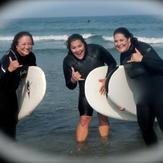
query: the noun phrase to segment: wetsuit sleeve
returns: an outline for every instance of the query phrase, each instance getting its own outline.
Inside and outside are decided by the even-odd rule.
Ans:
[[[117,64],[115,59],[114,58],[111,54],[111,53],[106,50],[105,48],[101,47],[101,50],[100,48],[102,55],[103,56],[101,56],[104,63],[108,65],[108,70],[106,76],[108,76],[108,75],[111,71],[115,69]]]
[[[147,68],[148,69],[152,71],[159,72],[163,73],[163,61],[153,48],[150,46],[149,46],[146,51],[146,52],[143,56],[142,62]]]
[[[7,56],[6,54],[5,57],[4,55],[0,62],[0,87],[3,88],[3,86],[7,85],[8,82],[6,81],[10,81],[8,80],[12,77],[11,76],[12,73],[8,71],[9,62],[9,58]]]
[[[71,66],[68,65],[65,59],[63,62],[63,70],[65,79],[66,85],[69,89],[74,89],[77,85],[77,81],[76,83],[72,83],[71,81],[71,77],[72,71],[71,70]]]

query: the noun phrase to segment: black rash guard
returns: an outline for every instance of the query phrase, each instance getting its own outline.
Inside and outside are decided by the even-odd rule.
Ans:
[[[93,44],[88,44],[86,49],[86,53],[83,59],[81,60],[77,59],[73,54],[68,54],[64,59],[63,64],[63,68],[66,85],[69,89],[74,89],[77,85],[77,83],[75,83],[75,84],[71,82],[71,78],[72,72],[71,67],[72,67],[81,74],[81,77],[85,79],[89,73],[89,72],[98,67],[103,66],[106,64],[109,66],[108,71],[109,72],[113,70],[116,66],[116,62],[114,58],[112,56],[106,49],[99,45]],[[82,115],[87,115],[92,116],[93,110],[88,103],[86,99],[84,89],[85,81],[79,81],[79,90],[80,88],[79,95],[79,101],[78,108],[81,116]]]
[[[10,50],[7,54],[3,56],[0,62],[0,130],[7,134],[7,135],[11,137],[15,137],[16,126],[18,119],[18,104],[17,100],[16,89],[18,88],[19,82],[22,76],[25,72],[25,70],[27,74],[27,66],[32,66],[36,65],[36,59],[34,54],[32,53],[31,53],[28,55],[23,57],[18,54],[19,53],[12,51],[14,50]],[[9,58],[10,56],[12,60],[18,60],[19,64],[23,65],[23,67],[19,68],[16,70],[12,72],[9,72],[8,69],[10,61]]]
[[[145,70],[145,74],[143,74],[137,77],[138,80],[145,77],[146,78],[148,91],[145,94],[144,99],[137,104],[137,113],[138,123],[141,129],[146,144],[152,144],[156,142],[157,140],[156,134],[154,133],[153,126],[154,120],[156,116],[157,119],[160,127],[163,133],[163,99],[162,101],[163,95],[163,61],[153,48],[148,44],[143,42],[137,42],[137,46],[132,45],[129,50],[129,51],[126,52],[121,54],[121,58],[120,62],[125,66],[127,65],[127,61],[130,59],[132,54],[135,50],[135,48],[137,48],[143,56],[143,58],[141,62],[140,62]]]

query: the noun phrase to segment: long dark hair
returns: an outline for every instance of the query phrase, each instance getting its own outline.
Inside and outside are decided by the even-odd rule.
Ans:
[[[25,31],[22,31],[20,32],[15,35],[11,45],[11,49],[15,51],[16,49],[16,47],[18,44],[19,39],[24,36],[29,36],[30,37],[32,41],[32,45],[34,45],[33,37],[32,36],[29,32]]]
[[[67,42],[66,41],[67,44],[68,54],[72,54],[71,47],[70,49],[71,45],[71,42],[76,40],[80,40],[84,45],[87,52],[87,44],[84,38],[79,34],[73,34],[69,36]]]
[[[123,34],[128,40],[130,37],[131,41],[131,44],[134,44],[132,45],[137,46],[138,45],[138,41],[137,38],[133,36],[133,35],[127,28],[123,27],[120,27],[116,29],[115,30],[113,34],[113,36],[114,36],[119,33]]]

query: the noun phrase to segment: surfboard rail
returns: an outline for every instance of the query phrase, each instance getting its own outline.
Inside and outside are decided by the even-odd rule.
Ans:
[[[43,99],[46,91],[46,79],[45,75],[43,71],[40,67],[36,66],[29,66],[28,69],[27,74],[20,82],[19,86],[17,90],[18,103],[19,107],[19,111],[18,118],[19,120],[25,117],[30,115],[33,112]]]
[[[103,67],[99,67],[91,71],[88,75],[85,82],[85,94],[88,102],[94,110],[102,114],[116,119],[132,121],[136,121],[136,116],[134,112],[129,112],[127,109],[123,110],[121,106],[120,105],[116,105],[110,98],[108,95],[108,97],[105,95],[101,95],[99,91],[100,87],[100,84],[99,79],[104,79],[107,72],[107,66],[101,66]],[[108,94],[109,96],[109,93]]]

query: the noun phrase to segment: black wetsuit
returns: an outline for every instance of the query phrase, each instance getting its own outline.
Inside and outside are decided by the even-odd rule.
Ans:
[[[163,61],[156,52],[150,45],[143,42],[137,42],[137,45],[132,45],[129,50],[129,51],[126,52],[121,54],[121,61],[120,59],[121,64],[124,64],[124,66],[128,67],[127,62],[130,58],[132,53],[135,51],[135,47],[138,49],[143,56],[142,62],[138,62],[142,64],[140,65],[143,66],[144,72],[144,74],[140,74],[140,76],[136,73],[134,72],[135,70],[131,68],[132,72],[130,73],[136,74],[136,75],[135,79],[138,80],[142,78],[146,78],[147,89],[144,93],[144,98],[140,101],[137,104],[137,115],[138,123],[141,129],[143,135],[144,141],[145,139],[146,144],[152,144],[158,141],[155,133],[153,129],[154,119],[157,118],[157,120],[162,131],[163,131]]]
[[[18,119],[18,104],[17,100],[16,89],[18,88],[19,82],[23,74],[24,75],[26,70],[27,73],[27,66],[37,65],[36,64],[36,59],[34,54],[32,53],[24,57],[20,56],[18,53],[11,50],[10,50],[8,54],[3,56],[0,62],[0,131],[4,132],[7,135],[12,138],[15,138],[16,134],[16,126]],[[19,64],[23,65],[23,67],[19,68],[16,70],[12,72],[9,72],[8,70],[9,62],[9,57],[11,57],[13,61],[14,60],[18,60]]]
[[[86,49],[86,53],[83,59],[81,60],[77,59],[73,54],[69,54],[64,58],[63,65],[64,75],[66,83],[66,86],[70,89],[74,89],[77,85],[77,83],[75,83],[75,84],[71,82],[71,78],[72,72],[71,67],[74,67],[75,71],[78,71],[81,75],[82,78],[86,79],[86,78],[90,71],[98,67],[103,66],[106,64],[109,66],[109,72],[113,70],[116,66],[116,62],[115,60],[109,52],[104,48],[98,45],[92,44],[88,44]],[[88,103],[85,96],[84,87],[85,81],[79,81],[79,88],[80,90],[79,95],[79,99],[78,108],[81,116],[82,115],[87,115],[92,116],[93,112],[93,110],[89,104]]]

